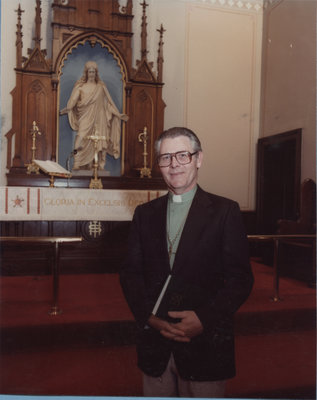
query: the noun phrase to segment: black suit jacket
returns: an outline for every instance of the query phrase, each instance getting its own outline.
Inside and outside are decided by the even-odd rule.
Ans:
[[[133,218],[129,240],[128,253],[120,274],[120,281],[128,303],[135,317],[139,330],[137,347],[139,367],[148,375],[159,376],[163,373],[172,351],[179,373],[184,379],[199,380],[218,380],[233,377],[235,373],[233,325],[234,314],[249,295],[253,284],[253,278],[249,261],[249,248],[238,204],[231,200],[205,192],[199,186],[194,198],[181,236],[172,271],[169,264],[166,237],[166,227],[167,195],[137,207]],[[166,319],[168,310],[194,310],[202,323],[204,329],[202,334],[194,338],[188,343],[174,342],[164,338],[160,333],[147,326],[147,321],[169,273],[173,275],[157,315]]]

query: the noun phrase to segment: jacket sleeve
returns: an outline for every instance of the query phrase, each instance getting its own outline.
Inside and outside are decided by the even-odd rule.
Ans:
[[[249,246],[243,223],[242,216],[238,204],[231,201],[225,216],[222,233],[221,247],[222,262],[224,281],[222,288],[218,291],[216,296],[197,309],[196,313],[203,325],[205,331],[212,331],[216,328],[226,325],[227,320],[231,320],[233,315],[245,301],[250,294],[253,284],[253,277],[249,257]]]
[[[143,270],[143,255],[141,243],[140,220],[140,209],[138,206],[135,211],[131,225],[128,241],[128,250],[120,272],[120,281],[122,289],[128,304],[135,318],[137,324],[141,329],[145,326],[151,313],[150,307],[147,305],[146,296],[145,284]]]

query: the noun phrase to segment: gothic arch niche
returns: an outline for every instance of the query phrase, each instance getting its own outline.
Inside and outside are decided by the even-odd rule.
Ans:
[[[22,56],[22,9],[18,8],[16,47],[16,86],[11,92],[13,99],[13,112],[12,127],[6,135],[8,141],[7,164],[9,171],[7,178],[7,186],[49,186],[47,176],[31,174],[27,174],[25,164],[30,162],[31,148],[29,134],[34,117],[42,135],[37,138],[37,150],[36,157],[59,162],[63,167],[73,147],[74,132],[69,131],[67,114],[60,118],[60,110],[64,107],[74,83],[82,76],[86,52],[97,61],[100,74],[119,110],[128,115],[130,119],[122,124],[121,141],[121,159],[114,161],[110,157],[107,163],[111,170],[111,176],[102,177],[103,188],[113,189],[166,188],[154,161],[153,148],[155,139],[163,131],[165,103],[162,98],[163,54],[163,38],[164,28],[157,29],[158,41],[157,71],[153,71],[153,63],[147,60],[147,33],[146,10],[148,5],[145,0],[141,3],[135,3],[143,9],[141,28],[141,56],[134,69],[132,65],[132,10],[133,0],[126,0],[126,7],[121,7],[118,0],[83,1],[79,0],[52,0],[52,57],[48,60],[46,50],[41,48],[41,0],[34,0],[35,8],[35,27],[34,48],[28,50],[29,57]],[[146,125],[149,138],[147,151],[150,155],[148,165],[152,170],[152,178],[140,178],[140,170],[143,166],[143,149],[137,138]],[[56,178],[56,185],[62,187],[89,187],[90,176],[80,176],[75,179]],[[35,81],[39,82],[43,89],[39,95],[30,89]],[[77,51],[84,58],[77,63]],[[102,65],[106,59],[109,64]]]
[[[75,84],[82,77],[85,64],[88,60],[96,62],[100,79],[104,82],[109,92],[111,97],[120,113],[126,113],[126,97],[125,93],[126,79],[126,67],[123,61],[112,48],[108,44],[101,40],[96,38],[92,41],[91,37],[82,39],[74,44],[65,53],[59,67],[59,110],[63,109],[66,105]],[[72,167],[72,158],[70,155],[74,148],[74,144],[76,133],[71,128],[66,114],[60,116],[58,112],[57,135],[57,155],[58,163],[66,168]],[[117,159],[107,153],[105,169],[110,176],[122,176],[123,164],[122,145],[125,132],[125,123],[121,123],[120,155]]]

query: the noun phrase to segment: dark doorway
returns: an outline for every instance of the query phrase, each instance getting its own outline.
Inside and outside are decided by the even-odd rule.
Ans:
[[[291,131],[267,137],[262,138],[258,140],[257,191],[257,232],[260,234],[271,234],[276,233],[277,227],[277,221],[280,219],[294,219],[298,218],[300,187],[301,165],[301,129],[297,129]]]

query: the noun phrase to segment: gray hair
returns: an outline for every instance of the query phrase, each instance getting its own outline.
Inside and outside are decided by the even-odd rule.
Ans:
[[[193,152],[202,151],[202,149],[200,141],[196,134],[191,130],[187,128],[183,127],[174,127],[169,129],[162,132],[156,140],[154,144],[154,149],[157,157],[159,155],[160,149],[161,144],[164,139],[171,138],[175,138],[180,136],[184,136],[189,138],[193,146]]]

